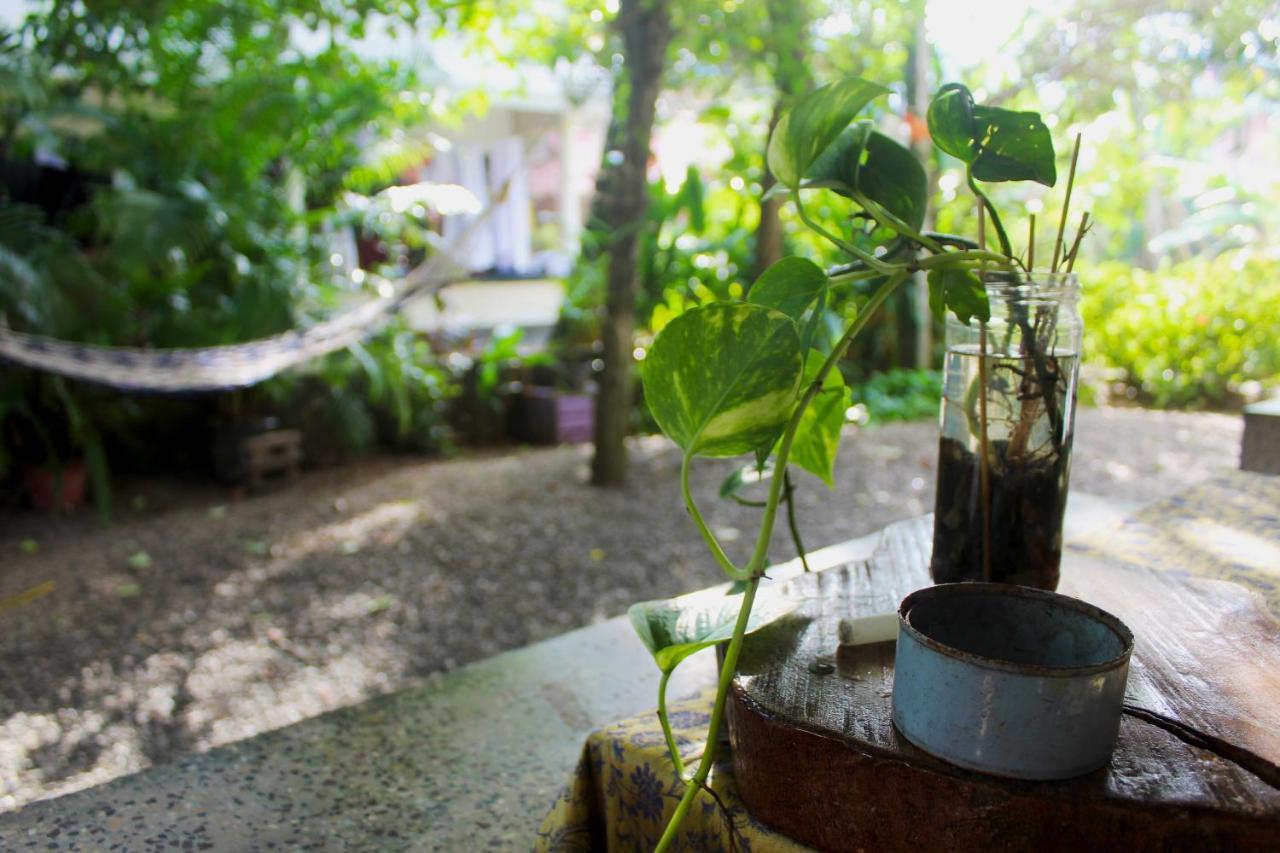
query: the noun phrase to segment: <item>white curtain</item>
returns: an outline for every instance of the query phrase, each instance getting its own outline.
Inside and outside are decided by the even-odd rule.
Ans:
[[[524,275],[532,271],[531,226],[532,209],[529,191],[527,167],[524,161],[524,145],[520,137],[508,137],[493,144],[489,151],[489,186],[492,193],[497,194],[508,183],[505,199],[493,213],[493,230],[495,265],[500,273]]]
[[[486,175],[484,150],[473,144],[453,149],[449,154],[437,157],[430,167],[430,180],[457,183],[472,193],[483,209],[490,204],[489,185]],[[464,259],[470,272],[482,272],[493,268],[495,264],[494,230],[490,223],[476,230],[465,247],[459,247],[458,256]],[[447,244],[456,239],[474,219],[474,215],[460,214],[444,217],[442,225],[443,236]]]

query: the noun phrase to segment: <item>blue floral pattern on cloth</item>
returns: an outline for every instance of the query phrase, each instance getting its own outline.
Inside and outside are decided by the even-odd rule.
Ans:
[[[537,832],[535,851],[648,851],[654,848],[683,793],[684,786],[677,778],[655,713],[649,712],[590,734],[570,783],[561,791]],[[809,849],[774,832],[752,818],[736,794],[728,746],[724,744],[708,782],[721,802],[701,791],[670,849],[687,853],[731,850],[730,833],[734,833],[737,849],[745,853],[796,853]],[[697,697],[671,705],[671,722],[681,754],[686,762],[696,761],[704,749],[715,690],[709,689]]]

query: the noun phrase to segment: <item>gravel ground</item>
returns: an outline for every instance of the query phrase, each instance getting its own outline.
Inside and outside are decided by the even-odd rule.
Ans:
[[[124,518],[104,530],[86,513],[67,519],[0,517],[0,598],[46,581],[56,584],[51,596],[0,615],[0,812],[293,722],[414,683],[438,672],[622,613],[632,602],[700,588],[720,580],[678,499],[679,455],[665,439],[647,438],[634,443],[632,479],[624,490],[596,490],[584,485],[589,448],[570,447],[481,454],[441,462],[382,458],[313,474],[279,493],[235,501],[205,485],[151,484],[142,489],[151,509],[126,495]],[[1152,501],[1238,463],[1240,417],[1102,409],[1079,412],[1072,482],[1075,490]],[[839,487],[833,492],[806,475],[797,497],[806,544],[813,549],[931,510],[937,425],[925,422],[849,430],[840,458]],[[695,467],[695,489],[710,523],[738,556],[746,552],[757,511],[719,501],[714,493],[730,465],[717,461]],[[772,552],[778,561],[794,556],[781,524]],[[39,543],[35,554],[21,547],[31,537]]]

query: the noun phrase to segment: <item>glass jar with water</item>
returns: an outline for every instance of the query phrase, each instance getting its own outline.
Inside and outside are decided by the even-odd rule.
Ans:
[[[992,315],[987,323],[975,319],[967,326],[948,314],[933,550],[930,570],[935,583],[975,580],[1011,583],[1051,590],[1058,587],[1063,518],[1066,507],[1082,324],[1077,305],[1079,286],[1074,273],[987,272],[984,273]]]

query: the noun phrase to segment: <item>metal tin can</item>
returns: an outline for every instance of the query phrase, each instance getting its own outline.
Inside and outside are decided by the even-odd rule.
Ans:
[[[1094,606],[1060,594],[1005,584],[953,583],[924,588],[907,596],[899,607],[892,722],[909,741],[926,752],[962,767],[1001,776],[1035,780],[1065,779],[1084,774],[1108,763],[1117,738],[1134,636],[1118,618]]]

